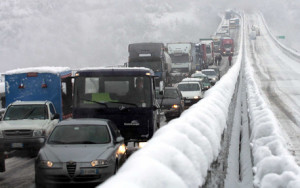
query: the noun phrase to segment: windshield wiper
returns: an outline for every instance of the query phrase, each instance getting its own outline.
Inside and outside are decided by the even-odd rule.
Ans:
[[[107,104],[102,102],[95,101],[87,99],[81,99],[85,101],[91,102],[105,106],[107,108],[108,108]]]
[[[51,141],[49,141],[49,144],[68,144],[66,142],[55,140]]]
[[[108,103],[122,104],[131,105],[137,107],[138,107],[138,105],[133,103],[129,103],[120,101],[118,102],[112,101],[108,101]]]

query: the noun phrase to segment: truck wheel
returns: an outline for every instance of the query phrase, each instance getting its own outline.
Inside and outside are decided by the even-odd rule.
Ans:
[[[39,149],[38,149],[33,148],[29,150],[29,156],[32,158],[34,158],[38,155]]]

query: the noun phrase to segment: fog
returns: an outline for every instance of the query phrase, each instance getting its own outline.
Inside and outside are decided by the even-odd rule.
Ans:
[[[1,65],[0,73],[11,69],[35,66],[67,66],[74,68],[93,66],[102,66],[122,64],[127,61],[128,56],[127,47],[129,43],[138,42],[171,42],[184,41],[197,42],[200,37],[209,37],[216,29],[220,20],[218,14],[229,8],[249,11],[261,9],[265,15],[270,27],[277,34],[286,35],[285,43],[300,51],[299,36],[295,36],[295,31],[300,31],[300,25],[296,18],[300,17],[299,8],[299,2],[279,0],[252,1],[248,0],[233,0],[229,1],[209,0],[191,0],[187,1],[177,0],[123,0],[111,1],[105,0],[101,1],[97,0],[0,0],[0,55]],[[292,24],[293,30],[289,28]]]

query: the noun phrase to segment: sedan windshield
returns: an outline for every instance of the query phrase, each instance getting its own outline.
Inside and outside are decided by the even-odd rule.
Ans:
[[[189,84],[180,84],[178,85],[178,89],[181,91],[199,91],[200,89],[199,84],[187,83]]]
[[[39,105],[13,105],[8,108],[5,114],[4,120],[15,120],[32,119],[39,119],[43,120],[44,119],[48,119],[48,113],[47,106],[43,104]]]
[[[48,141],[49,144],[102,144],[109,143],[111,139],[110,140],[110,135],[106,125],[66,125],[64,126],[59,126],[54,129]]]
[[[163,99],[164,98],[168,98],[173,99],[179,98],[177,91],[174,89],[166,89],[164,95]]]

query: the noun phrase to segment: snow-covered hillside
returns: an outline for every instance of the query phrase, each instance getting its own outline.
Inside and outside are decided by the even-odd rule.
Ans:
[[[2,0],[0,4],[0,39],[1,43],[0,48],[0,58],[2,65],[0,72],[4,72],[11,69],[38,66],[68,66],[72,68],[94,66],[114,65],[121,64],[127,61],[128,55],[127,47],[129,43],[148,41],[154,42],[159,41],[166,42],[187,41],[196,42],[201,37],[208,37],[215,29],[220,20],[216,11],[210,4],[195,0],[187,1],[174,0],[155,1],[157,0],[145,1],[128,0],[124,1],[106,1],[90,0],[86,1],[78,0]]]

